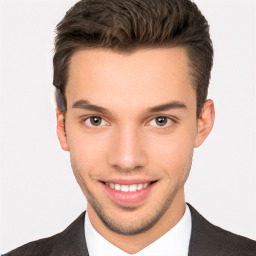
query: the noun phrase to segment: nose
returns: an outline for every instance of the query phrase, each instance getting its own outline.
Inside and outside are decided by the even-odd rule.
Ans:
[[[108,159],[109,164],[114,168],[119,171],[128,172],[132,170],[139,169],[143,168],[147,163],[147,157],[146,152],[145,145],[143,145],[143,139],[136,129],[132,127],[126,127],[115,132],[113,138],[110,143],[111,143],[109,148]]]

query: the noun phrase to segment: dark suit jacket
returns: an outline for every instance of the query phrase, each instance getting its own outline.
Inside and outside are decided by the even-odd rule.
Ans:
[[[256,241],[251,240],[231,233],[211,224],[204,218],[190,205],[189,205],[192,216],[192,231],[190,241],[188,256],[256,256]],[[84,221],[85,213],[82,213],[69,227],[62,232],[54,236],[29,243],[18,248],[4,255],[6,256],[89,256],[86,244],[84,229]]]

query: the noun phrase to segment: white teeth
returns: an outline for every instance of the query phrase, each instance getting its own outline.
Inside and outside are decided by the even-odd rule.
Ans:
[[[132,192],[138,191],[137,190],[137,186],[135,183],[134,185],[130,185],[129,187],[129,191]]]
[[[139,184],[138,186],[138,190],[141,190],[143,188],[143,184]]]
[[[126,192],[130,191],[129,190],[129,186],[127,185],[121,185],[121,191]]]
[[[127,185],[123,185],[111,183],[104,183],[108,186],[113,189],[124,192],[134,192],[139,190],[143,190],[141,189],[145,188],[151,184],[149,183],[137,184]]]
[[[115,184],[115,188],[113,189],[117,190],[121,190],[121,185],[117,184]]]

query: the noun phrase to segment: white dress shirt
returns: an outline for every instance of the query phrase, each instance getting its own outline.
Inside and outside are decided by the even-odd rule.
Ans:
[[[90,256],[127,256],[131,255],[138,256],[176,256],[188,256],[188,251],[192,225],[191,214],[188,206],[186,205],[185,213],[180,221],[169,231],[161,237],[145,248],[135,254],[129,254],[125,252],[109,242],[96,231],[92,225],[89,218],[88,214],[86,212],[85,221],[85,232],[86,242],[88,250]]]

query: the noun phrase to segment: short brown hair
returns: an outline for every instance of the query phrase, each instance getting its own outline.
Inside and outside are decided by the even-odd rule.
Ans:
[[[213,61],[213,48],[209,33],[209,26],[207,21],[195,4],[189,0],[79,0],[66,14],[62,21],[57,25],[56,30],[57,35],[55,39],[55,54],[53,59],[54,73],[53,84],[58,89],[56,94],[57,106],[60,110],[64,111],[66,106],[65,97],[65,88],[68,78],[68,70],[70,59],[73,53],[79,49],[84,48],[106,48],[121,52],[132,52],[141,48],[171,47],[175,47],[179,46],[185,48],[187,52],[193,80],[193,85],[196,91],[197,99],[197,116],[199,117],[202,108],[207,96],[211,70]]]

